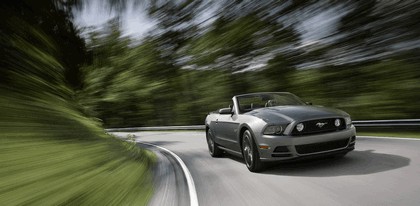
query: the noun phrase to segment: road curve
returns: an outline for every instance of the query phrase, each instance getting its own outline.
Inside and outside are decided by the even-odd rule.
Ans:
[[[221,158],[212,158],[208,153],[204,132],[193,132],[156,132],[118,133],[118,135],[135,134],[138,141],[144,141],[167,148],[178,155],[185,163],[191,173],[195,183],[199,204],[203,206],[208,205],[420,205],[420,141],[400,139],[372,138],[358,138],[355,151],[351,152],[343,158],[337,159],[327,159],[296,163],[290,163],[273,166],[261,173],[253,173],[249,172],[241,159],[227,154]]]

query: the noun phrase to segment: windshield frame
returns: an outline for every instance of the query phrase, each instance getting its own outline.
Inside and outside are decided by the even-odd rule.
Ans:
[[[280,106],[301,106],[308,105],[297,96],[291,93],[287,92],[264,92],[262,93],[256,93],[244,94],[235,96],[237,101],[238,111],[240,114],[244,113],[249,112],[255,109],[262,108]],[[273,101],[270,104],[269,101]]]

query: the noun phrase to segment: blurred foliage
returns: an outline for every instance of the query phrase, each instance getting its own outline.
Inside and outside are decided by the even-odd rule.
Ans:
[[[102,29],[90,31],[84,41],[73,23],[72,9],[82,9],[84,2],[76,0],[41,1],[19,0],[4,0],[0,5],[0,117],[0,202],[7,205],[33,204],[118,205],[146,204],[152,193],[151,167],[154,156],[129,143],[122,142],[103,133],[102,124],[107,127],[202,124],[207,112],[229,106],[231,96],[242,93],[268,91],[288,91],[316,104],[344,109],[356,119],[419,118],[420,80],[420,29],[420,1],[384,1],[362,0],[336,1],[279,1],[275,0],[217,1],[188,0],[166,1],[143,1],[131,4],[124,0],[105,1],[119,12],[124,12],[124,6],[142,6],[157,26],[142,40],[133,40],[123,34],[119,17],[113,19]]]
[[[63,1],[57,1],[45,0],[38,2],[27,0],[19,0],[15,1],[9,0],[1,2],[2,12],[0,15],[2,19],[1,26],[2,32],[26,37],[32,44],[38,48],[44,47],[44,42],[37,42],[36,39],[31,39],[30,34],[26,33],[25,29],[19,29],[19,24],[22,23],[36,27],[42,33],[49,37],[50,44],[59,45],[52,53],[55,59],[63,65],[65,81],[71,88],[78,89],[82,88],[82,83],[79,70],[80,66],[89,60],[89,55],[86,54],[86,48],[83,40],[78,34],[79,32],[73,24],[72,19],[71,5],[79,4],[77,0]],[[2,48],[3,53],[10,52],[10,46]],[[7,39],[3,39],[5,44]],[[1,76],[5,75],[1,72]]]
[[[75,89],[81,87],[80,65],[88,62],[84,41],[80,38],[72,23],[68,7],[58,1],[5,1],[0,4],[0,13],[2,17],[0,24],[0,135],[0,204],[5,205],[123,205],[146,205],[152,194],[152,178],[151,169],[155,156],[131,144],[127,143],[105,134],[100,122],[85,113],[83,108],[77,101]]]
[[[85,88],[81,91],[80,100],[86,106],[89,113],[102,119],[107,127],[202,124],[207,112],[228,106],[233,95],[242,93],[266,91],[288,91],[316,104],[340,108],[351,114],[354,119],[384,119],[415,118],[419,117],[420,81],[419,59],[420,43],[417,18],[420,12],[419,2],[403,3],[380,1],[334,1],[322,2],[300,1],[236,1],[220,2],[186,1],[147,1],[142,5],[157,25],[143,40],[132,40],[122,34],[118,19],[111,20],[103,29],[89,33],[88,48],[93,55],[93,63],[86,65],[83,69]],[[327,29],[332,31],[327,35],[313,37],[310,30],[303,30],[300,24],[317,20],[319,24],[327,24],[333,16],[336,20]],[[207,20],[198,21],[203,14]]]

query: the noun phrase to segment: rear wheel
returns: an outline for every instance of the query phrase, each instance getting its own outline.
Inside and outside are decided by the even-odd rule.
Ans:
[[[258,172],[262,170],[263,168],[263,164],[260,159],[259,153],[252,135],[250,131],[246,130],[243,134],[242,143],[242,151],[245,162],[248,169],[252,172]]]
[[[206,135],[207,142],[210,155],[213,157],[219,157],[223,154],[223,150],[220,149],[214,141],[214,136],[213,138],[212,131],[209,129],[208,128]]]

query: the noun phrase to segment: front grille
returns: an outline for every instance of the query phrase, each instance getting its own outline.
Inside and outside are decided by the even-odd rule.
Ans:
[[[275,157],[284,157],[282,158],[287,157],[292,157],[292,154],[273,154],[270,156]]]
[[[298,136],[315,134],[326,133],[342,130],[346,128],[345,122],[343,118],[338,118],[340,121],[340,125],[338,128],[334,123],[337,118],[329,118],[327,119],[323,119],[313,120],[302,122],[304,126],[304,128],[301,132],[297,131],[296,127],[293,129],[291,134],[294,136]]]
[[[332,150],[346,147],[349,141],[349,137],[345,139],[332,141],[327,142],[310,144],[300,145],[295,146],[297,153],[302,154],[306,154],[320,152]]]

